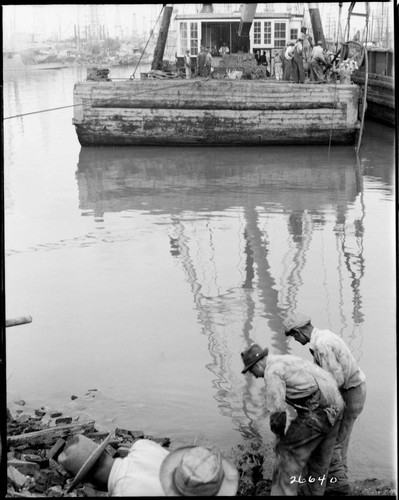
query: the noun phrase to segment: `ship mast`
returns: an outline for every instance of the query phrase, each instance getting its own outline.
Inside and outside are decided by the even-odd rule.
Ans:
[[[168,33],[170,22],[173,10],[173,6],[169,4],[164,6],[164,10],[156,46],[154,51],[154,55],[152,63],[151,70],[158,70],[162,62],[164,54]]]

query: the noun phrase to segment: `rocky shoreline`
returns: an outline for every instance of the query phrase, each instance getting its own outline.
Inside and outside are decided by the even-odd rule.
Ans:
[[[88,417],[83,414],[68,415],[61,411],[42,406],[37,408],[27,405],[23,399],[9,403],[7,410],[7,486],[6,497],[12,498],[47,497],[89,497],[108,496],[106,492],[97,490],[89,483],[81,484],[67,494],[66,490],[73,478],[56,460],[68,438],[77,433],[83,434],[99,443],[110,433],[98,428],[94,420],[82,417]],[[265,463],[264,457],[274,456],[272,450],[255,442],[249,442],[245,445],[239,445],[232,449],[228,455],[240,473],[240,481],[237,496],[270,496],[272,463]],[[125,457],[135,440],[144,438],[153,440],[170,450],[189,443],[174,442],[167,437],[157,437],[146,435],[143,431],[115,428],[111,433],[111,440],[106,449],[113,457]],[[380,481],[374,477],[361,481],[354,481],[351,486],[351,496],[367,496],[371,495],[396,496],[396,488],[393,482]],[[70,400],[78,399],[75,395]]]

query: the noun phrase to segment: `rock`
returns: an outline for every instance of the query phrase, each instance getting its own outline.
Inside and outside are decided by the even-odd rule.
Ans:
[[[46,413],[45,411],[40,409],[36,409],[35,411],[35,415],[39,417],[43,417]]]
[[[22,488],[25,483],[27,479],[25,475],[18,471],[15,467],[11,466],[7,466],[7,479],[10,484],[15,488],[18,490]]]
[[[54,411],[50,412],[50,417],[53,418],[61,417],[62,416],[62,412],[57,411]]]
[[[77,396],[73,395],[71,396],[71,400],[74,400],[78,398]]]
[[[72,417],[69,417],[65,416],[67,417],[62,417],[56,418],[55,423],[56,425],[65,424],[70,424],[72,421]]]
[[[47,458],[42,458],[41,456],[33,454],[23,454],[23,459],[29,462],[33,462],[38,464],[40,469],[47,468],[49,467],[49,459]]]
[[[34,476],[36,472],[40,470],[40,465],[34,462],[30,462],[23,460],[11,459],[13,460],[8,461],[8,466],[10,466],[16,469],[21,473],[25,475],[30,475]]]
[[[62,497],[63,495],[63,490],[61,486],[57,485],[56,486],[52,486],[46,490],[45,494],[49,497]]]
[[[23,400],[18,400],[20,401],[17,401],[14,403],[21,406],[25,406],[26,402]]]

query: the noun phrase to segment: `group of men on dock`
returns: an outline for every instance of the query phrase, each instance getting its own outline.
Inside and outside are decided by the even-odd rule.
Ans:
[[[339,75],[341,83],[350,83],[350,74],[346,65],[342,64],[340,68],[338,65],[339,60],[335,58],[335,64],[332,63],[332,54],[323,48],[323,43],[320,39],[314,46],[312,39],[307,33],[307,27],[302,27],[301,32],[295,43],[289,42],[283,51],[275,51],[273,59],[273,67],[271,67],[271,62],[267,60],[266,51],[256,52],[255,55],[258,65],[265,67],[264,76],[267,77],[273,76],[277,80],[293,81],[295,83],[304,83],[309,80],[312,82],[325,83],[328,78],[327,76],[330,69],[334,74],[335,79]],[[193,72],[200,77],[209,77],[212,73],[212,55],[210,47],[201,46],[196,58],[195,70],[193,64],[188,48],[183,56],[184,62],[185,76],[189,79],[193,77]],[[218,52],[222,56],[230,53],[229,48],[224,41]]]
[[[244,364],[243,373],[251,372],[256,378],[265,378],[265,400],[270,419],[270,427],[275,436],[275,449],[276,457],[272,481],[271,496],[291,496],[302,495],[321,496],[325,493],[339,495],[349,495],[347,467],[347,451],[354,422],[363,410],[366,396],[365,377],[342,338],[330,331],[315,328],[306,314],[291,314],[283,321],[284,333],[304,345],[308,343],[314,362],[291,355],[269,354],[269,348],[262,349],[258,344],[253,344],[240,355]],[[111,438],[111,434],[99,445],[83,435],[75,435],[65,446],[57,461],[70,473],[75,476],[68,487],[67,493],[86,478],[99,489],[107,491],[109,496],[235,496],[239,487],[239,474],[237,468],[217,447],[197,446],[184,446],[170,452],[157,443],[147,439],[138,439],[124,458],[115,458],[107,452],[106,448]],[[296,414],[293,418],[288,407],[295,410]]]

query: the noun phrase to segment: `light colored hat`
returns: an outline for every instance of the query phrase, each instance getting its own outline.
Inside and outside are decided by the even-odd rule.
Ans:
[[[162,463],[160,471],[160,481],[166,496],[232,496],[236,494],[239,482],[239,475],[237,469],[224,457],[216,447],[211,448],[200,446],[187,446],[176,449],[166,456]]]
[[[294,313],[290,315],[283,321],[284,331],[285,335],[290,335],[290,331],[296,328],[300,328],[304,326],[309,323],[310,323],[311,319],[309,316],[301,313]]]
[[[266,356],[267,356],[269,351],[268,348],[263,349],[257,344],[253,344],[250,348],[242,353],[241,354],[242,359],[244,363],[244,368],[241,373],[246,373],[253,365]]]
[[[111,439],[111,433],[98,445],[92,440],[81,434],[74,435],[66,444],[63,451],[58,458],[58,462],[69,472],[76,476],[72,482],[68,487],[67,492],[68,492],[86,476],[100,458]]]

